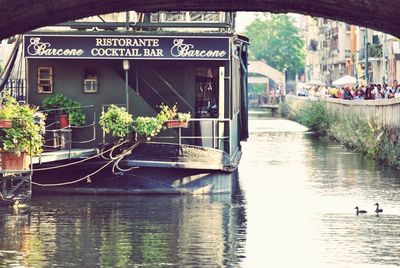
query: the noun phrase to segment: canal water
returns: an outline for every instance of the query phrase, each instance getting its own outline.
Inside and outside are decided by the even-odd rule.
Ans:
[[[259,118],[250,121],[250,139],[242,145],[244,153],[238,172],[237,183],[233,195],[189,196],[50,196],[34,197],[30,208],[8,209],[0,208],[0,267],[267,267],[394,267],[400,265],[400,180],[398,171],[378,164],[346,149],[334,142],[314,137],[298,124],[287,120]],[[377,201],[384,212],[379,215],[373,212]],[[365,209],[368,213],[356,216],[355,206]]]

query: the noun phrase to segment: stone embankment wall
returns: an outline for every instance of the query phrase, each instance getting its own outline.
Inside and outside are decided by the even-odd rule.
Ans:
[[[329,98],[319,100],[325,101],[327,108],[331,113],[336,115],[338,118],[357,115],[361,118],[367,119],[371,119],[378,125],[385,127],[400,128],[400,98],[376,100],[346,100]],[[312,99],[305,97],[301,97],[289,95],[285,97],[285,102],[294,110],[300,109],[307,101]]]

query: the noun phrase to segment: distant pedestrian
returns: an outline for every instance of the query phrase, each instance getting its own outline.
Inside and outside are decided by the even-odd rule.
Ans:
[[[363,95],[363,93],[361,89],[360,89],[356,91],[356,97],[355,95],[354,100],[363,100],[364,99],[362,95]]]
[[[395,94],[398,89],[398,81],[396,80],[394,80],[391,88],[388,88],[385,94],[385,98],[394,98],[395,96]]]
[[[367,86],[366,89],[364,99],[367,100],[371,100],[375,99],[375,97],[373,93],[372,94],[372,90],[371,87]]]
[[[385,97],[386,93],[388,89],[388,86],[385,82],[382,86],[382,93],[385,99]]]
[[[353,98],[353,97],[348,86],[346,86],[345,88],[344,86],[343,96],[342,94],[343,99],[348,100],[352,100]]]
[[[380,84],[378,84],[376,89],[375,98],[376,99],[382,99],[384,98],[384,94],[382,90],[382,88]]]

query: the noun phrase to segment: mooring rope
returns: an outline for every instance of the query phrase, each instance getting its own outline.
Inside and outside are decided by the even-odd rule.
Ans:
[[[62,168],[85,162],[86,161],[93,159],[109,151],[111,151],[129,141],[126,140],[110,148],[105,151],[101,152],[100,153],[84,159],[70,163],[65,164],[61,165],[44,168],[41,168],[33,169],[33,171],[42,171],[55,169]],[[111,159],[107,159],[105,160],[109,160]]]
[[[77,183],[86,179],[89,184],[91,181],[90,177],[96,174],[109,165],[114,162],[113,171],[114,175],[118,173],[114,173],[115,167],[119,168],[117,165],[122,158],[131,153],[133,149],[137,147],[141,142],[142,141],[139,141],[134,144],[128,149],[123,151],[122,153],[110,160],[104,165],[97,170],[81,178],[61,183],[45,184],[38,183],[36,182],[30,182],[34,185],[44,187],[50,187],[63,186],[72,184]],[[101,154],[95,155],[97,156],[108,151],[114,150],[115,148],[124,144],[128,141],[126,140],[122,142],[105,151],[100,153]],[[64,165],[57,166],[57,168],[68,166],[74,164],[80,163],[88,160],[89,158],[88,158],[73,163],[69,163]],[[133,167],[128,170],[130,170],[138,167]],[[42,169],[36,169],[36,171],[40,170],[44,170]],[[95,157],[96,156],[92,156],[91,158]],[[48,169],[52,169],[50,168],[45,168]]]
[[[122,169],[124,168],[119,167],[119,162],[127,155],[132,153],[132,150],[136,148],[142,141],[139,140],[128,149],[124,150],[121,156],[117,159],[116,160],[113,166],[112,170],[113,174],[122,174],[126,172],[128,172],[134,169],[139,168],[137,167],[131,167],[127,169]],[[120,172],[116,172],[115,169],[116,167],[119,171]]]
[[[102,147],[100,150],[100,157],[104,159],[105,160],[113,160],[115,157],[112,156],[112,154],[115,148],[119,147],[121,145],[126,142],[127,142],[126,140],[122,143],[120,145],[120,141],[122,140],[118,140],[116,145],[111,148],[111,150],[107,149],[106,151],[102,151],[103,149]],[[107,158],[104,154],[109,151],[110,151],[110,156],[108,157]]]
[[[70,181],[59,183],[45,184],[34,182],[30,182],[34,185],[42,187],[51,187],[64,186],[74,184],[82,181],[86,179],[88,184],[92,182],[90,177],[96,174],[108,166],[112,163],[114,163],[112,170],[113,174],[120,175],[140,167],[131,167],[127,169],[123,169],[118,165],[121,160],[127,155],[131,154],[133,149],[134,149],[143,141],[138,141],[131,146],[127,149],[126,149],[120,154],[112,158],[105,164],[97,170],[81,178]],[[154,182],[158,184],[167,186],[170,188],[174,189],[182,194],[190,194],[194,192],[190,190],[182,188],[179,186],[169,184],[156,180],[147,177],[136,175],[138,174],[131,173],[130,175],[135,177]],[[90,159],[106,153],[106,152],[115,150],[115,148],[124,144],[128,141],[126,140],[110,148],[103,152],[101,152],[97,155],[89,158],[84,159],[84,161],[79,161],[55,167],[58,168],[68,166],[74,164],[81,163]],[[42,169],[35,169],[36,171],[41,170],[47,170],[52,168],[46,168]],[[119,169],[119,172],[116,172],[115,169]]]
[[[30,182],[34,185],[44,187],[50,187],[63,186],[72,184],[77,183],[86,179],[89,184],[91,181],[90,177],[101,171],[103,169],[112,163],[114,161],[110,161],[97,170],[81,178],[71,181],[61,183],[47,184],[43,184],[31,181],[33,182]]]

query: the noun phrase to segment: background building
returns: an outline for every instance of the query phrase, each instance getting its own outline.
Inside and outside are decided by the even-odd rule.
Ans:
[[[305,81],[321,81],[329,86],[335,80],[345,75],[350,75],[359,79],[365,83],[365,79],[369,83],[390,83],[400,75],[397,69],[400,69],[400,64],[397,64],[397,59],[400,55],[400,48],[399,43],[396,38],[387,34],[357,26],[350,25],[346,23],[322,18],[315,18],[308,16],[304,16],[301,24],[301,32],[306,45]]]

